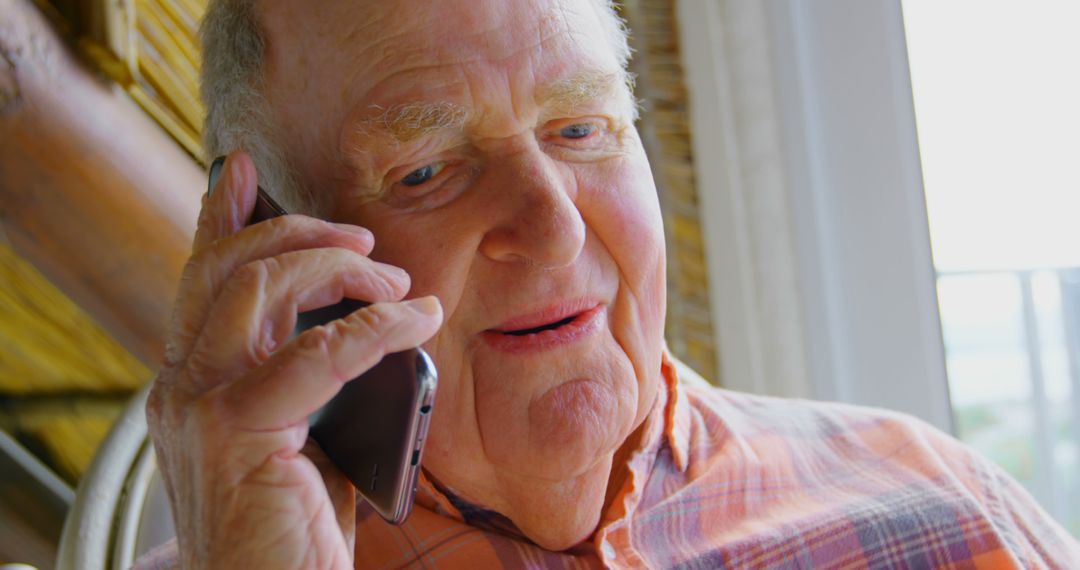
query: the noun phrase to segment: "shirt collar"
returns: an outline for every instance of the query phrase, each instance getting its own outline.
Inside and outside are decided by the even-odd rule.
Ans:
[[[662,356],[662,373],[667,395],[667,401],[664,408],[665,428],[665,433],[675,467],[682,473],[686,470],[688,462],[689,441],[691,428],[691,411],[685,392],[680,384],[679,373],[679,362],[665,349]]]

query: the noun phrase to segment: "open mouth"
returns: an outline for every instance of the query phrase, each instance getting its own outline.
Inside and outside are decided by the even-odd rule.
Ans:
[[[604,305],[595,305],[584,310],[579,310],[569,315],[556,315],[554,319],[550,316],[544,319],[532,318],[525,320],[512,321],[498,328],[485,331],[482,336],[491,347],[507,352],[525,352],[549,349],[561,345],[572,343],[589,335],[600,327],[605,311]],[[541,324],[536,324],[539,319]]]
[[[515,336],[525,336],[551,330],[555,330],[576,320],[581,314],[579,313],[555,322],[531,328],[505,331],[498,331],[503,334]]]

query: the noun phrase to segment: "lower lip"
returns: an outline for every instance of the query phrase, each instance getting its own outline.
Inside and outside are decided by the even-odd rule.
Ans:
[[[513,353],[538,352],[573,343],[588,336],[600,328],[605,312],[604,308],[601,304],[578,315],[574,320],[559,328],[522,336],[518,336],[490,331],[483,332],[482,336],[489,345],[497,350]]]

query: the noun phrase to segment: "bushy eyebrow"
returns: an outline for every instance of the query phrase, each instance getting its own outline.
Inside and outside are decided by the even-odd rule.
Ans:
[[[570,78],[559,80],[542,87],[538,94],[538,101],[542,107],[569,113],[582,106],[601,100],[620,97],[632,91],[633,75],[624,72],[620,73],[592,71],[586,71]]]
[[[468,117],[466,110],[452,103],[446,102],[415,102],[397,105],[387,108],[372,106],[374,110],[382,110],[376,115],[358,122],[357,129],[362,132],[380,131],[388,134],[400,143],[409,142],[419,137],[444,131],[463,129]]]
[[[609,95],[615,94],[618,88],[623,82],[618,73],[608,73],[593,71],[586,71],[567,79],[562,79],[541,87],[538,99],[541,106],[564,107],[578,107]]]

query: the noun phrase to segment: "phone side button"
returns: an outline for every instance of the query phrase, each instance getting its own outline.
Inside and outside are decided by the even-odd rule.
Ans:
[[[422,439],[426,438],[430,424],[431,415],[423,415],[420,419],[420,423],[418,431],[418,439]]]
[[[420,449],[415,449],[413,452],[411,461],[411,465],[414,466],[418,464],[420,453]]]

